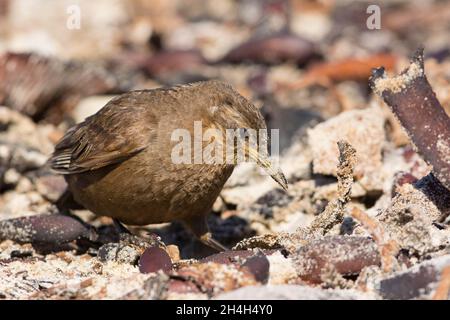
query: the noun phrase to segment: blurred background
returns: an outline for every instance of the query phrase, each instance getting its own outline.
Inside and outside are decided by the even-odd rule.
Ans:
[[[214,78],[221,78],[233,84],[245,96],[267,106],[267,113],[278,107],[303,109],[305,122],[317,116],[330,117],[341,110],[361,106],[367,98],[367,78],[372,67],[383,65],[390,70],[395,67],[398,60],[407,57],[421,44],[426,48],[426,55],[441,61],[448,58],[450,51],[450,2],[437,0],[415,1],[393,0],[388,1],[306,0],[127,0],[0,0],[0,103],[24,113],[39,122],[43,121],[58,125],[64,120],[79,121],[103,105],[108,98],[84,99],[91,96],[115,94],[134,89],[149,88]]]
[[[383,65],[390,73],[397,72],[407,65],[409,56],[420,46],[425,46],[427,75],[443,107],[450,111],[450,1],[434,0],[349,1],[343,0],[119,0],[0,0],[0,215],[5,218],[48,212],[49,203],[55,201],[65,188],[64,180],[41,168],[56,143],[69,127],[97,111],[115,95],[131,90],[152,88],[217,78],[229,82],[243,95],[260,107],[270,128],[279,128],[283,169],[291,183],[301,182],[291,195],[282,195],[272,182],[260,183],[261,177],[245,169],[237,170],[228,183],[214,209],[217,214],[211,218],[210,225],[219,240],[231,244],[251,235],[292,230],[307,223],[324,208],[334,187],[337,150],[327,154],[334,142],[328,145],[317,143],[333,135],[326,132],[307,141],[307,130],[346,111],[361,109],[368,121],[362,123],[355,139],[348,138],[357,149],[366,147],[368,141],[379,141],[374,151],[361,152],[359,179],[363,187],[355,189],[355,198],[367,208],[372,208],[384,193],[388,197],[396,169],[411,170],[419,177],[426,173],[423,165],[417,165],[407,138],[384,104],[372,95],[367,83],[372,68]],[[160,233],[165,241],[184,245],[190,237],[181,233]],[[336,132],[340,132],[363,116],[353,114],[336,125]],[[245,207],[256,207],[257,215],[245,216]],[[371,132],[366,124],[374,120],[381,129]],[[384,112],[382,120],[377,120],[371,105]],[[283,208],[278,215],[270,208],[276,204]],[[331,162],[324,168],[315,162],[327,160]],[[107,220],[91,218],[98,226]],[[301,204],[297,207],[284,208],[290,202]],[[312,189],[324,186],[322,194]],[[315,182],[312,188],[305,179]],[[292,201],[293,193],[298,202]]]

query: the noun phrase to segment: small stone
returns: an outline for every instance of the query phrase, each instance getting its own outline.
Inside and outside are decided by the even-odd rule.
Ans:
[[[13,240],[19,243],[47,244],[54,245],[70,242],[82,238],[90,238],[92,232],[80,222],[72,217],[56,214],[51,215],[40,215],[4,220],[0,221],[0,240]]]
[[[432,292],[440,278],[441,272],[446,266],[450,266],[450,255],[446,255],[438,258],[423,262],[405,271],[400,272],[380,281],[379,286],[379,291],[382,297],[386,299],[404,299],[427,298],[430,293]]]
[[[327,268],[332,267],[341,275],[352,275],[359,274],[364,267],[380,264],[380,258],[376,244],[372,240],[362,237],[336,236],[327,236],[322,239],[314,240],[303,246],[293,255],[293,259],[297,266],[297,272],[299,277],[304,280],[315,283],[319,283],[323,281],[323,273]]]
[[[297,285],[268,285],[264,286],[250,286],[225,293],[214,298],[218,300],[360,300],[374,299],[374,296],[355,290],[343,290],[339,289],[331,290],[329,289],[325,290],[320,288]]]
[[[404,184],[396,189],[397,194],[392,200],[391,205],[378,216],[378,218],[387,232],[390,239],[395,240],[399,245],[401,249],[408,250],[411,254],[415,253],[422,254],[438,251],[442,247],[448,245],[450,241],[447,232],[436,227],[433,223],[439,220],[444,212],[449,210],[449,192],[443,187],[431,182],[429,176],[420,179],[414,186],[408,183]]]
[[[137,247],[133,245],[128,245],[121,243],[109,243],[100,247],[98,251],[98,256],[101,262],[105,262],[112,261],[124,264],[136,265],[138,261],[142,251]]]
[[[139,263],[139,269],[141,273],[152,273],[160,271],[169,272],[172,268],[172,261],[168,253],[164,249],[154,246],[155,247],[150,247],[146,249],[140,258]]]
[[[382,152],[385,139],[384,124],[385,120],[381,113],[373,108],[369,108],[361,110],[353,110],[344,112],[316,126],[308,131],[309,144],[312,149],[313,159],[313,173],[337,176],[338,157],[339,153],[337,143],[340,140],[345,140],[356,149],[357,161],[355,168],[355,176],[367,190],[382,189]]]
[[[262,283],[266,283],[269,277],[270,262],[267,258],[262,252],[258,252],[255,256],[248,258],[242,266],[246,268],[252,273],[256,280]]]
[[[63,193],[67,189],[67,184],[65,181],[63,176],[49,175],[43,176],[38,178],[35,182],[37,191],[50,201],[55,202]]]

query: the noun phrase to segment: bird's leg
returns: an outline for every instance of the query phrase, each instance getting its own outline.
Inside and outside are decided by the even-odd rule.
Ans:
[[[53,207],[56,211],[56,213],[63,215],[65,215],[75,219],[80,222],[86,225],[79,217],[74,214],[73,214],[71,210],[85,209],[84,207],[80,205],[76,202],[75,201],[71,192],[67,189],[66,189],[60,197],[55,202]]]
[[[117,219],[113,219],[113,224],[116,231],[119,235],[122,234],[133,234]]]
[[[220,252],[222,251],[226,251],[230,250],[213,238],[211,232],[210,232],[206,221],[206,217],[202,216],[195,216],[188,219],[184,219],[183,222],[187,228],[191,230],[194,235],[204,244]]]
[[[206,232],[206,233],[200,236],[199,239],[201,242],[210,247],[220,252],[223,251],[228,251],[229,249],[213,238],[211,233],[210,232]]]
[[[73,199],[73,195],[67,188],[60,197],[56,200],[55,204],[58,209],[62,212],[66,212],[69,210],[81,210],[85,209],[83,206],[76,202],[74,198]]]

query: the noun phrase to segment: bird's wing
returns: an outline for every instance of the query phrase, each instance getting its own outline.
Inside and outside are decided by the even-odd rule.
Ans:
[[[156,125],[150,121],[154,118],[145,113],[145,105],[125,96],[113,99],[95,115],[88,118],[83,122],[70,129],[56,146],[53,154],[49,160],[51,168],[58,173],[65,174],[78,173],[93,170],[123,161],[146,148],[150,143],[151,132]]]

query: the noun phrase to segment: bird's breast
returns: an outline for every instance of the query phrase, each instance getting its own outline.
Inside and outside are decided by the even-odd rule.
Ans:
[[[132,225],[141,225],[179,220],[192,215],[204,215],[208,213],[226,181],[233,171],[233,166],[225,164],[219,165],[197,164],[174,164],[168,156],[163,156],[154,149],[148,149],[119,164],[92,171],[67,176],[67,181],[76,201],[83,205],[95,214],[113,217]]]

